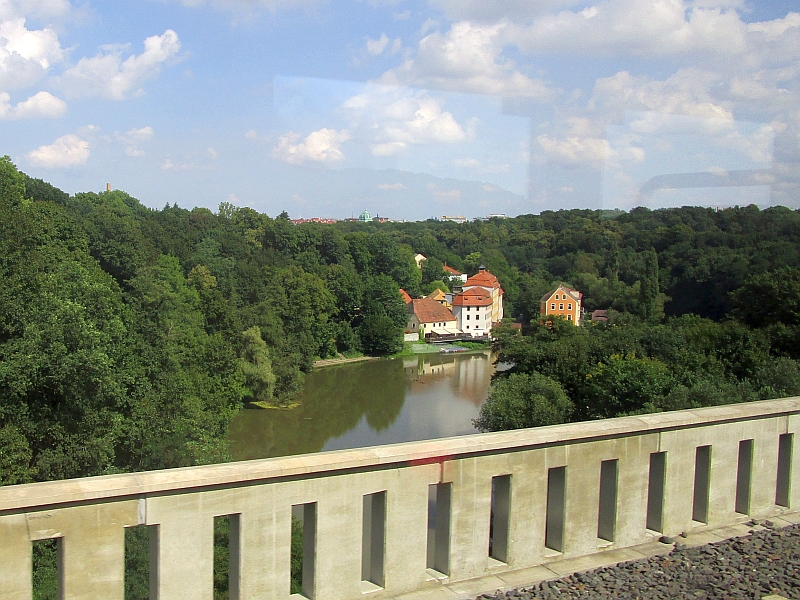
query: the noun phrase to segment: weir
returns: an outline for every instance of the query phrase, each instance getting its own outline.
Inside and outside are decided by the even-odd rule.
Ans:
[[[213,525],[216,517],[230,516],[230,598],[289,600],[292,511],[303,517],[303,596],[315,600],[380,599],[433,589],[445,582],[458,582],[534,567],[563,558],[580,557],[643,544],[658,538],[777,516],[800,507],[800,462],[795,455],[800,424],[800,397],[776,400],[280,458],[4,487],[0,488],[0,599],[32,599],[32,543],[58,538],[58,568],[62,599],[124,599],[125,527],[150,525],[151,599],[213,599]]]

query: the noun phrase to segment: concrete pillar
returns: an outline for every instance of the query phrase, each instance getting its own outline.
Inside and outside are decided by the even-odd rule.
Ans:
[[[615,545],[620,548],[647,542],[646,521],[650,460],[651,453],[658,452],[659,438],[657,433],[638,436],[618,439],[614,441],[619,459],[618,488],[617,496],[618,500]]]
[[[491,502],[491,482],[492,472],[487,470],[485,462],[475,458],[452,461],[446,464],[445,480],[452,482],[450,534],[450,578],[454,581],[475,577],[483,574],[487,569]]]
[[[329,477],[320,483],[320,500],[317,505],[317,522],[315,588],[314,598],[320,600],[335,600],[356,597],[361,593],[361,557],[363,496],[357,486],[353,486],[353,478],[346,476]]]
[[[674,430],[662,432],[660,436],[660,451],[666,452],[665,496],[663,519],[663,533],[668,536],[673,536],[685,531],[689,531],[696,526],[692,519],[692,505],[694,482],[696,447],[709,444],[712,440],[703,434],[703,430]],[[712,462],[715,451],[712,446]]]
[[[594,552],[603,547],[624,547],[646,542],[645,534],[649,456],[658,449],[658,438],[655,434],[585,443],[567,446],[567,471],[566,522],[564,542],[564,556],[578,556]],[[601,462],[617,460],[617,481],[615,533],[613,542],[598,538]]]
[[[796,510],[800,508],[800,415],[789,415],[788,420],[787,433],[794,433],[790,483],[790,510]]]
[[[708,526],[712,528],[735,522],[740,519],[735,512],[735,498],[737,475],[739,443],[740,439],[737,431],[723,425],[710,428],[712,444],[711,457],[711,467],[708,520]],[[728,429],[724,433],[719,428]]]
[[[428,486],[440,481],[440,464],[431,464],[411,467],[384,472],[382,476],[386,491],[386,550],[384,568],[386,594],[396,595],[418,589],[424,585],[427,579],[426,567],[428,502]],[[372,493],[380,489],[366,488],[363,493]]]
[[[520,452],[510,456],[511,474],[511,499],[510,506],[508,564],[510,568],[519,569],[539,564],[544,561],[544,548],[547,490],[547,472],[546,459],[547,451],[542,449]]]
[[[9,600],[32,600],[32,547],[28,536],[27,521],[25,515],[11,515],[0,517],[0,588],[3,598]]]
[[[493,457],[482,457],[451,461],[446,464],[445,480],[452,482],[450,534],[450,580],[456,581],[481,576],[487,571],[490,527],[492,477],[496,475]]]
[[[121,501],[115,502],[28,513],[27,524],[30,541],[58,538],[63,538],[62,565],[64,596],[67,600],[95,599],[124,600],[124,527],[137,525],[138,520],[137,501]]]
[[[563,551],[564,556],[578,556],[597,551],[598,545],[597,533],[598,503],[600,480],[600,462],[608,458],[606,452],[598,453],[602,450],[598,443],[590,443],[567,446],[566,498],[565,521]]]
[[[784,418],[773,418],[757,421],[751,431],[754,441],[750,504],[750,515],[757,518],[764,518],[774,514],[776,509],[775,500],[776,496],[778,455],[780,434],[785,432],[786,422]],[[744,430],[751,430],[747,426]]]
[[[204,504],[204,496],[210,492],[201,492],[147,499],[147,524],[158,526],[157,560],[158,568],[157,592],[159,600],[213,600],[213,515]]]
[[[275,485],[265,485],[243,489],[238,502],[234,505],[241,511],[240,548],[240,598],[283,598],[289,596],[290,564],[291,504],[287,501],[279,502],[280,487]]]

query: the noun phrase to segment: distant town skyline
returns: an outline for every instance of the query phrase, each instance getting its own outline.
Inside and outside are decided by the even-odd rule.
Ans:
[[[795,2],[756,0],[556,0],[491,4],[465,0],[161,0],[0,0],[0,154],[8,154],[21,170],[71,192],[122,189],[154,208],[170,204],[215,208],[224,201],[266,212],[346,218],[370,205],[371,211],[395,219],[420,220],[439,215],[525,214],[563,208],[622,208],[690,205],[800,205],[800,13]]]

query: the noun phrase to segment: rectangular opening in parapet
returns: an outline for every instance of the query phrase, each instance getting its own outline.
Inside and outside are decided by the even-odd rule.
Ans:
[[[64,538],[54,538],[33,542],[32,555],[32,571],[33,596],[34,600],[61,600],[64,596],[63,560]]]
[[[427,567],[445,575],[449,574],[450,515],[451,511],[451,496],[452,484],[447,483],[429,485],[428,517]]]
[[[231,514],[214,517],[213,572],[214,600],[238,600],[239,596],[240,537],[240,514]]]
[[[298,594],[310,599],[314,598],[315,578],[315,571],[317,504],[313,503],[292,505],[291,530],[291,549],[290,594]]]
[[[384,587],[384,567],[385,545],[386,513],[386,491],[375,493],[363,496],[362,543],[362,581],[367,582],[379,587]]]
[[[125,566],[124,581],[125,590],[124,595],[125,600],[141,600],[157,597],[158,549],[158,526],[139,525],[125,528],[124,539]]]
[[[708,523],[709,502],[711,466],[711,445],[701,446],[696,448],[693,500],[692,520],[702,523]]]
[[[739,441],[739,445],[735,503],[735,512],[747,515],[750,511],[750,505],[752,474],[753,452],[753,439]]]
[[[509,519],[510,509],[511,475],[492,477],[492,479],[489,549],[489,557],[504,563],[508,562]]]
[[[666,470],[666,452],[650,453],[650,463],[648,489],[646,521],[646,528],[652,531],[663,532],[663,514]]]
[[[597,537],[608,542],[615,542],[615,536],[617,505],[618,465],[618,459],[601,461],[600,487],[599,491],[598,512],[598,524]]]
[[[546,515],[545,542],[546,548],[558,552],[563,552],[563,543],[565,519],[566,484],[566,466],[548,469],[548,476],[547,502]]]
[[[793,441],[793,434],[781,434],[779,438],[778,461],[775,505],[790,508],[791,480]]]

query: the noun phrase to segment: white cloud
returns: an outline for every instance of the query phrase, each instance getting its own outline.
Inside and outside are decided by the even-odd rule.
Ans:
[[[527,21],[534,17],[578,4],[581,0],[503,0],[496,2],[488,2],[484,0],[429,0],[432,4],[444,10],[452,20],[471,20],[481,22],[495,22],[502,19],[512,19],[522,21]]]
[[[154,135],[154,129],[150,126],[146,126],[141,128],[135,128],[131,129],[123,136],[118,136],[121,140],[131,144],[139,143],[148,141],[152,139]]]
[[[115,100],[121,100],[132,94],[143,93],[142,86],[144,81],[158,75],[163,64],[177,55],[181,46],[178,36],[173,30],[167,30],[163,35],[147,37],[144,43],[145,51],[139,55],[132,55],[123,61],[122,55],[123,47],[117,46],[108,46],[92,58],[83,58],[73,67],[67,70],[58,80],[71,96],[100,96]]]
[[[427,92],[386,86],[368,85],[362,93],[352,97],[345,102],[342,107],[352,123],[352,127],[358,130],[360,135],[369,141],[373,156],[392,156],[412,145],[466,142],[474,136],[474,131],[469,127],[465,130],[449,111],[443,110],[441,101],[429,96]]]
[[[219,155],[217,151],[212,147],[209,147],[206,151],[206,155],[209,159],[213,160],[217,159]]]
[[[258,139],[258,134],[256,130],[254,129],[250,129],[252,130],[248,130],[245,134],[245,138],[248,139]]]
[[[436,199],[440,201],[449,201],[458,202],[461,198],[461,191],[457,189],[451,189],[453,190],[445,191],[440,190],[433,193]]]
[[[0,21],[26,16],[46,19],[61,18],[65,17],[74,9],[68,0],[2,0],[0,3]]]
[[[386,183],[377,185],[378,189],[386,191],[394,191],[405,190],[406,186],[400,182],[395,183],[391,184]]]
[[[723,82],[723,78],[719,73],[693,68],[682,69],[663,81],[651,81],[645,76],[634,76],[624,70],[610,77],[597,79],[589,107],[614,111],[629,110],[654,111],[664,113],[686,115],[711,119],[733,121],[733,116],[730,105],[715,99],[711,93]]]
[[[698,6],[684,0],[605,0],[587,8],[542,15],[529,23],[510,27],[510,39],[525,52],[551,52],[593,55],[600,53],[610,55],[638,56],[673,55],[702,52],[727,56],[742,53],[746,48],[746,25],[735,10]]]
[[[59,138],[51,145],[43,145],[27,154],[27,158],[34,166],[53,169],[71,167],[85,164],[90,156],[90,145],[88,141],[74,134],[69,134]]]
[[[154,132],[152,126],[146,126],[141,128],[135,128],[131,129],[124,134],[115,133],[115,138],[126,144],[125,155],[133,157],[144,157],[146,153],[137,146],[140,144],[148,141],[153,138]]]
[[[402,42],[399,38],[395,38],[392,42],[385,33],[382,33],[380,38],[374,39],[367,37],[366,48],[367,53],[373,56],[378,56],[385,53],[388,55],[396,55],[402,48]]]
[[[382,54],[389,44],[389,40],[388,36],[384,32],[379,39],[375,39],[367,38],[366,47],[368,53],[374,56]]]
[[[605,138],[572,136],[560,139],[544,135],[538,135],[536,140],[540,150],[544,152],[548,162],[570,168],[589,167],[599,170],[605,166],[608,160],[610,164],[639,163],[645,159],[645,151],[641,148],[626,144],[614,147]],[[624,140],[629,142],[633,140]]]
[[[393,15],[393,19],[399,21],[407,20],[410,19],[411,15],[411,11],[409,10],[405,10],[403,11],[398,13],[394,13]]]
[[[452,163],[454,166],[466,168],[476,168],[481,166],[481,162],[476,159],[467,157],[453,159]]]
[[[453,166],[468,169],[480,174],[499,173],[510,173],[510,164],[488,164],[471,157],[460,157],[462,158],[457,158],[452,161]]]
[[[773,41],[782,36],[791,30],[800,28],[800,13],[794,12],[790,12],[783,18],[765,22],[748,23],[747,27],[747,31],[751,33],[762,33],[768,40]]]
[[[61,62],[65,57],[57,35],[52,29],[30,30],[25,26],[26,19],[21,17],[0,22],[0,89],[5,91],[29,87],[45,75],[53,64]]]
[[[66,114],[67,106],[65,102],[47,92],[39,92],[26,100],[18,103],[15,107],[10,104],[10,95],[6,92],[0,92],[0,120],[8,120],[42,118],[58,118]]]
[[[343,161],[345,158],[340,145],[350,139],[350,133],[346,130],[339,131],[328,128],[323,128],[310,134],[301,142],[301,135],[294,132],[290,132],[279,138],[278,144],[273,148],[272,156],[290,164],[302,164],[309,161],[330,164]]]
[[[162,162],[160,166],[162,170],[169,171],[190,171],[200,169],[202,168],[194,163],[175,163],[169,158],[165,158]]]
[[[473,93],[542,99],[552,99],[556,92],[543,81],[530,78],[517,70],[513,62],[502,56],[503,47],[507,43],[506,36],[507,22],[486,26],[463,21],[453,24],[448,32],[443,35],[438,30],[425,36],[420,40],[415,58],[407,60],[400,66],[385,73],[379,80],[383,83],[397,85],[409,85]]]
[[[285,10],[305,6],[312,6],[321,2],[321,0],[173,0],[180,2],[183,6],[191,8],[209,6],[215,9],[233,13],[238,16],[246,18],[251,18],[256,15],[260,11],[265,11],[274,12],[278,10]]]

